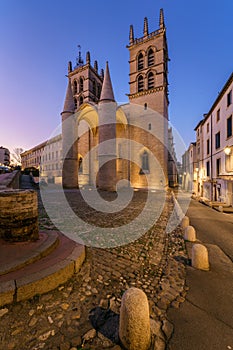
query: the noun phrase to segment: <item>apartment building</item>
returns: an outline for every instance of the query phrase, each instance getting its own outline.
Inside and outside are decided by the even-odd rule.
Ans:
[[[197,154],[196,150],[197,152],[196,142],[191,142],[193,143],[190,143],[189,147],[182,157],[182,188],[187,191],[189,191],[195,193],[197,192],[197,180],[199,167],[198,169]]]
[[[22,170],[24,170],[28,168],[33,168],[38,169],[40,168],[41,160],[41,155],[43,151],[46,144],[46,141],[36,146],[29,150],[27,150],[22,153],[21,154],[21,158]]]
[[[0,165],[5,166],[9,166],[10,162],[10,153],[9,149],[6,148],[2,146],[0,148]]]
[[[40,170],[40,177],[43,177],[46,181],[51,182],[59,183],[61,180],[61,174],[62,164],[61,166],[62,158],[62,138],[61,134],[60,134],[36,146],[31,149],[26,151],[21,154],[22,170],[33,168]]]
[[[199,196],[205,197],[212,201],[216,201],[223,202],[229,205],[233,205],[233,130],[232,126],[233,110],[232,89],[233,91],[233,72],[222,89],[208,112],[195,128],[196,134],[196,145],[197,179],[196,194]]]
[[[54,183],[61,183],[62,175],[62,135],[60,134],[52,138],[47,141],[42,153],[41,156],[40,177],[45,179],[47,182]]]

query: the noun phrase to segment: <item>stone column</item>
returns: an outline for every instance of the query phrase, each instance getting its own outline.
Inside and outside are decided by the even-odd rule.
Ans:
[[[99,104],[99,136],[98,159],[99,163],[98,182],[99,189],[110,191],[116,191],[116,128],[116,103],[111,101],[101,101]]]
[[[77,146],[75,120],[75,115],[69,112],[63,112],[62,115],[62,162],[63,160],[62,169],[62,182],[64,188],[78,188],[78,161],[77,157],[78,153]]]

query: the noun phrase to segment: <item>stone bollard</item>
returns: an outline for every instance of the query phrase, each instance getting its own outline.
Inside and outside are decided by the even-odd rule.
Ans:
[[[16,242],[19,241],[25,241],[34,240],[38,239],[39,235],[38,230],[38,213],[37,192],[30,190],[8,190],[4,191],[0,191],[0,238],[7,240]]]
[[[196,232],[194,227],[192,226],[187,226],[184,230],[184,238],[186,241],[195,242],[196,240]]]
[[[203,270],[209,270],[209,265],[208,252],[207,248],[203,245],[199,244],[194,244],[192,248],[192,266],[195,268]]]
[[[127,290],[124,294],[122,298],[121,306],[120,311],[120,316],[119,335],[121,342],[125,349],[130,350],[148,350],[151,341],[150,326],[149,307],[147,297],[145,293],[141,290],[133,287]]]
[[[181,228],[184,229],[188,226],[189,226],[189,217],[188,216],[184,216],[181,221]]]

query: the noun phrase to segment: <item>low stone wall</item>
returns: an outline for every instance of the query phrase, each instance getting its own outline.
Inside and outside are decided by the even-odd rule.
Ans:
[[[15,241],[21,241],[34,240],[38,239],[38,211],[37,192],[30,190],[2,190],[0,193],[0,237],[6,240]]]
[[[1,174],[0,177],[0,189],[9,188],[15,189],[19,189],[19,184],[20,176],[21,172],[18,170],[16,170],[10,173]]]

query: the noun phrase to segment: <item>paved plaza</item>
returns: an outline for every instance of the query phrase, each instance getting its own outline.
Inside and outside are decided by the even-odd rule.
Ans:
[[[173,210],[173,205],[170,192],[165,194],[153,193],[153,202],[157,204],[161,214],[153,226],[144,234],[136,240],[125,245],[108,248],[102,248],[90,246],[86,246],[86,259],[79,273],[65,284],[60,286],[55,290],[43,295],[37,295],[32,299],[7,306],[0,311],[0,342],[3,349],[18,349],[22,350],[51,349],[69,350],[80,349],[120,349],[118,334],[119,309],[123,293],[130,287],[137,287],[143,290],[148,297],[151,317],[158,336],[155,345],[156,349],[164,349],[173,331],[172,326],[167,320],[166,313],[169,306],[176,308],[185,300],[186,291],[185,282],[185,265],[188,261],[185,252],[185,246],[180,227],[168,233],[166,229],[168,220]],[[144,207],[148,197],[148,193],[143,191],[135,192],[132,200],[126,209],[116,213],[101,214],[86,206],[79,191],[67,191],[67,198],[74,211],[84,220],[107,227],[112,223],[115,227],[127,223],[140,214]],[[39,217],[40,229],[54,230],[55,226],[50,220],[39,197]],[[100,194],[107,200],[110,201],[115,199],[115,194],[104,192]],[[49,195],[56,196],[55,191]],[[162,195],[166,201],[161,202]]]

